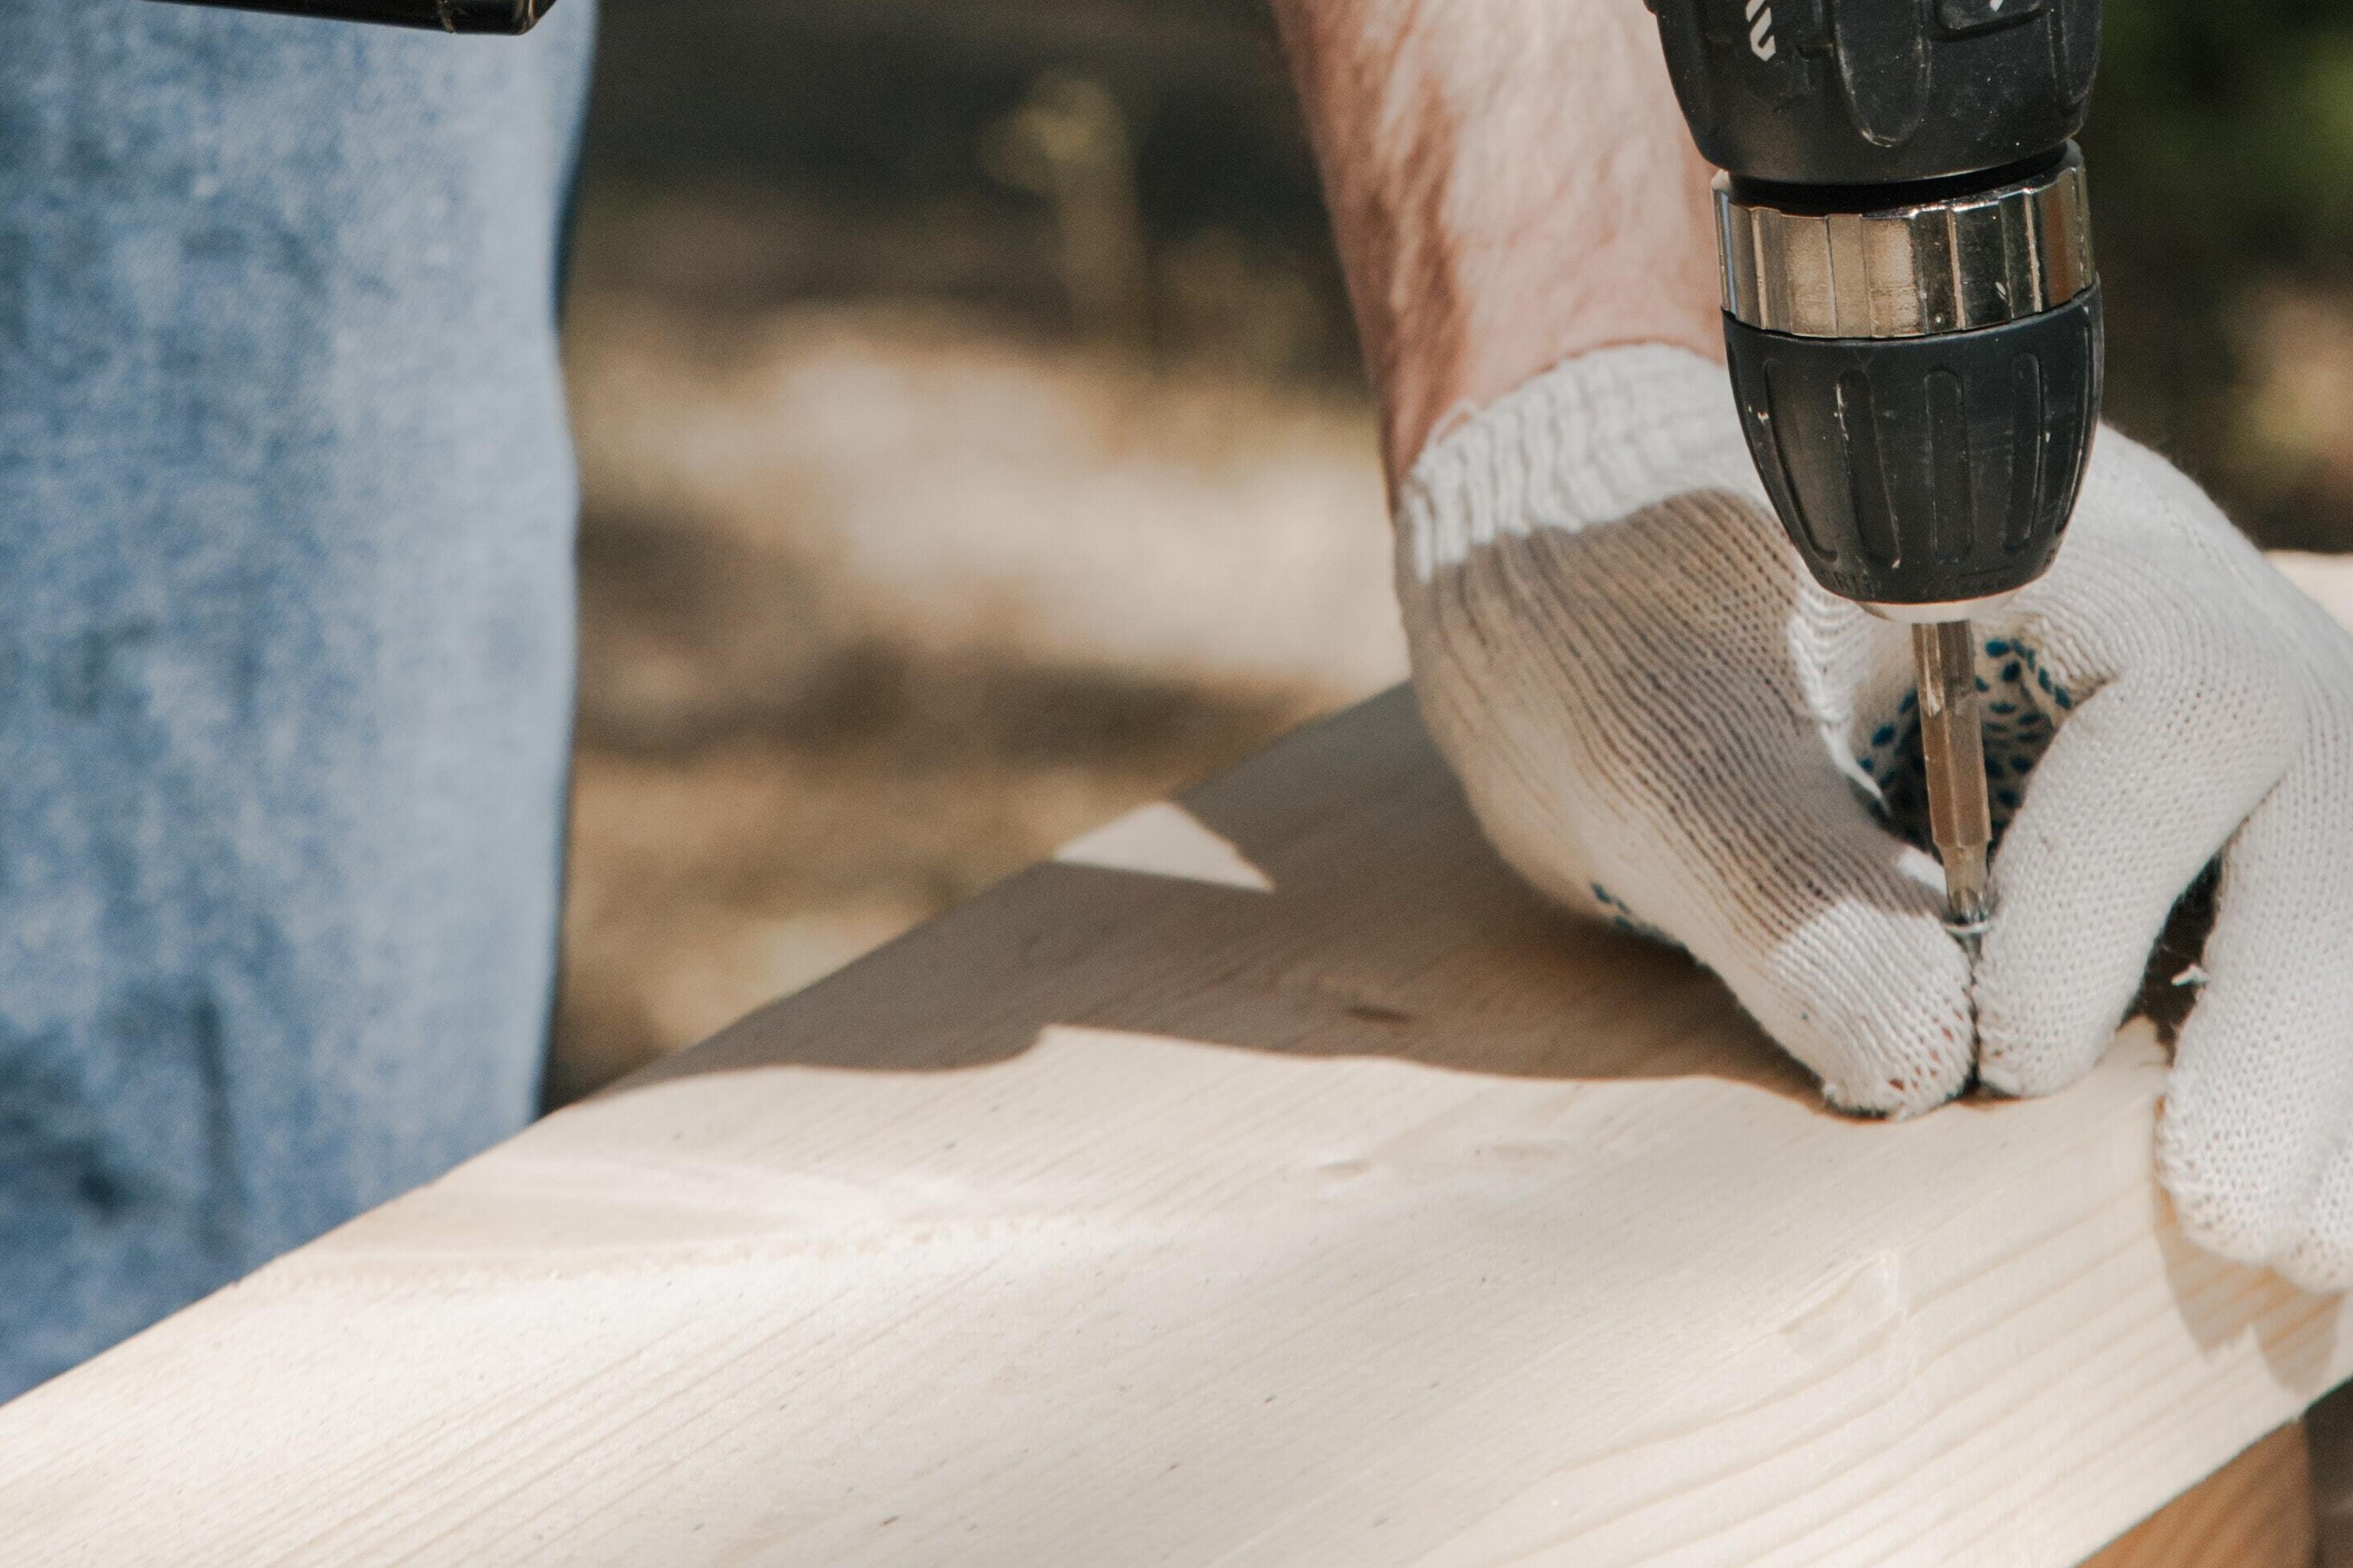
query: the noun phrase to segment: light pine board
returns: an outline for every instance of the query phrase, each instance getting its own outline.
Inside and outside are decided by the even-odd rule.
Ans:
[[[1401,696],[1305,732],[1199,792],[1134,851],[1195,831],[1223,840],[1272,890],[1078,863],[1040,867],[647,1079],[568,1111],[0,1412],[0,1560],[14,1563],[2075,1563],[2297,1411],[2348,1368],[2338,1306],[2191,1251],[2172,1231],[2148,1172],[2159,1053],[2136,1032],[2082,1088],[2041,1103],[1960,1105],[1898,1127],[1831,1117],[1710,981],[1675,956],[1543,910],[1486,852]]]
[[[1894,1127],[1831,1117],[1714,984],[1672,953],[1544,910],[1485,849],[1400,693],[1292,739],[1147,820],[1028,873],[656,1072],[567,1111],[0,1411],[0,1563],[65,1563],[1083,1565],[2076,1564],[2269,1432],[2353,1368],[2341,1306],[2188,1247],[2150,1178],[2161,1053],[2137,1028],[2080,1088],[2038,1103],[1967,1103]]]

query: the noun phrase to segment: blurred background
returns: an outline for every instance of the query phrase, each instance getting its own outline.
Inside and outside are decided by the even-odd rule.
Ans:
[[[1319,198],[1262,0],[607,0],[565,335],[583,466],[583,673],[564,978],[551,1092],[565,1100],[807,982],[1112,816],[1202,775],[1304,720],[1402,677],[1373,426]],[[2353,0],[2106,0],[2107,38],[2088,151],[2110,319],[2111,416],[2186,465],[2264,544],[2353,550]]]

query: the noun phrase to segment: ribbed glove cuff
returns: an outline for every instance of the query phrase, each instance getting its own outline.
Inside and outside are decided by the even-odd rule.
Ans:
[[[1725,369],[1684,349],[1648,344],[1600,350],[1564,363],[1522,385],[1427,445],[1402,486],[1397,522],[1409,543],[1414,572],[1421,582],[1500,535],[1549,527],[1572,531],[1619,519],[1694,489],[1724,489],[1762,499],[1740,431]]]

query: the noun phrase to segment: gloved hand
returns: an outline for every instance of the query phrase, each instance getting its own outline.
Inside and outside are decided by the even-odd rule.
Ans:
[[[1941,872],[1925,845],[1908,634],[1818,588],[1785,539],[1753,471],[1721,368],[1682,350],[1645,346],[1592,353],[1538,378],[1430,442],[1401,489],[1398,580],[1426,721],[1501,852],[1547,894],[1686,947],[1848,1110],[1907,1116],[1938,1105],[1977,1075],[2007,1094],[2049,1094],[2087,1073],[2136,997],[2150,950],[2177,899],[2219,853],[2222,868],[2202,994],[2180,1034],[2158,1142],[2163,1178],[2193,1239],[2316,1288],[2353,1284],[2353,639],[2275,572],[2189,481],[2152,452],[2105,429],[2056,566],[1978,629],[1999,844],[1991,870],[1998,905],[1975,973],[1941,923]]]

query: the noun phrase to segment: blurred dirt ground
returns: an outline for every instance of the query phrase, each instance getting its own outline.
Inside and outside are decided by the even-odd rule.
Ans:
[[[1311,716],[1398,679],[1403,657],[1388,588],[1388,543],[1369,415],[1355,395],[1157,359],[1090,335],[1027,331],[1004,313],[937,300],[719,301],[629,265],[630,247],[649,239],[709,265],[741,220],[729,209],[672,200],[656,210],[590,216],[566,336],[584,477],[582,675],[565,956],[551,1098],[567,1100],[808,982],[1119,812],[1200,776]]]
[[[558,1103],[792,990],[1130,806],[1163,794],[1403,672],[1372,432],[1313,173],[1261,0],[605,0],[565,334],[584,479],[582,674],[565,961],[549,1093]]]

